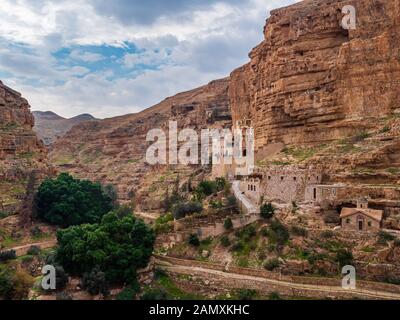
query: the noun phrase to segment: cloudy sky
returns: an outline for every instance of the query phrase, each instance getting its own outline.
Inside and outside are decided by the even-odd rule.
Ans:
[[[89,113],[102,118],[140,111],[173,94],[199,86],[215,79],[227,76],[232,70],[248,61],[248,52],[263,39],[262,29],[270,10],[296,2],[295,0],[82,0],[1,0],[0,13],[0,80],[20,92],[30,101],[33,110],[53,111],[63,116],[70,117],[82,113]]]

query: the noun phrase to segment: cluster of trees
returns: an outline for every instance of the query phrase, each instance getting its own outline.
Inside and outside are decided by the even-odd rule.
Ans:
[[[59,245],[56,255],[56,259],[65,269],[68,272],[75,275],[82,275],[86,274],[87,279],[97,278],[103,282],[100,272],[104,272],[104,280],[110,283],[131,283],[136,281],[136,271],[141,268],[147,265],[152,254],[155,237],[154,232],[142,221],[137,219],[132,215],[123,217],[119,217],[116,212],[110,212],[103,217],[102,221],[98,224],[74,226],[64,230],[60,230],[57,235]]]
[[[46,179],[39,188],[36,198],[37,214],[38,218],[55,225],[65,228],[57,231],[58,247],[54,256],[50,262],[58,268],[63,277],[57,280],[61,280],[59,288],[63,287],[66,278],[65,273],[82,277],[83,288],[92,294],[100,294],[107,295],[109,291],[109,285],[114,283],[129,284],[137,283],[136,274],[137,270],[146,266],[152,254],[155,240],[155,232],[141,220],[135,218],[131,208],[117,206],[117,194],[111,186],[103,187],[97,183],[76,179],[68,174],[61,174],[55,179]]]
[[[35,199],[38,218],[45,221],[50,224],[66,227],[88,223],[99,223],[104,215],[113,209],[115,198],[114,190],[105,189],[98,183],[94,183],[90,181],[76,179],[66,173],[62,173],[55,179],[46,179],[39,188]]]
[[[181,219],[189,215],[190,215],[203,212],[203,205],[199,202],[194,201],[190,201],[188,202],[181,202],[176,204],[173,209],[173,214],[175,219]]]

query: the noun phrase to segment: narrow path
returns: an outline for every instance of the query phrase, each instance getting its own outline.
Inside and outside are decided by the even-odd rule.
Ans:
[[[16,252],[16,256],[18,257],[23,256],[27,254],[29,250],[32,246],[36,246],[43,250],[43,249],[47,249],[55,247],[57,245],[57,241],[56,239],[53,239],[42,242],[26,244],[21,246],[13,247],[2,251],[9,251],[13,250]]]
[[[339,294],[337,295],[349,294],[365,298],[392,300],[400,300],[400,294],[389,292],[364,289],[349,290],[338,286],[327,286],[304,284],[294,283],[285,281],[270,279],[254,276],[233,273],[215,270],[202,267],[175,265],[171,265],[165,264],[165,260],[161,262],[156,260],[156,264],[158,261],[158,266],[173,273],[180,274],[187,274],[199,272],[211,277],[216,276],[227,278],[240,281],[246,280],[268,284],[278,286],[285,288],[302,290],[310,292],[325,292],[327,295],[332,294]]]

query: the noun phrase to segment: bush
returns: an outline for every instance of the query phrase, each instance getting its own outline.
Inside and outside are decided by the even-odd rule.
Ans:
[[[56,255],[56,260],[64,267],[66,271],[74,275],[80,275],[91,272],[97,266],[106,276],[106,280],[111,284],[115,282],[132,282],[136,280],[136,270],[142,268],[146,267],[153,251],[153,247],[155,239],[155,234],[142,220],[138,220],[133,216],[127,216],[120,219],[116,213],[112,212],[104,216],[100,224],[76,226],[63,230],[59,230],[57,236],[59,245]]]
[[[301,227],[296,226],[292,226],[291,228],[291,232],[293,235],[306,238],[308,235],[308,231],[305,229]]]
[[[336,224],[340,223],[340,217],[337,213],[331,212],[326,214],[325,214],[323,218],[325,223],[328,224]]]
[[[203,207],[201,203],[197,202],[188,202],[184,203],[178,203],[178,204],[174,206],[173,213],[175,219],[180,219],[184,218],[188,215],[197,214],[195,213],[200,213],[203,211]]]
[[[13,260],[17,258],[15,250],[8,250],[10,251],[1,252],[0,255],[0,262],[5,262],[11,260]]]
[[[63,267],[59,265],[57,265],[55,266],[56,272],[56,288],[57,290],[61,290],[65,288],[68,282],[68,276],[65,271]]]
[[[59,301],[71,301],[73,300],[72,296],[67,293],[63,292],[60,292],[56,294],[56,300]]]
[[[269,240],[273,243],[275,243],[279,245],[285,245],[288,241],[290,237],[289,231],[287,229],[279,220],[275,219],[271,223],[268,234]]]
[[[228,206],[232,207],[237,206],[237,201],[235,196],[231,195],[227,197],[228,205]]]
[[[263,204],[260,208],[260,214],[263,219],[270,219],[274,216],[275,212],[275,209],[271,203],[266,203],[268,204]]]
[[[328,239],[334,237],[334,232],[329,230],[325,231],[324,230],[321,234],[321,237],[325,239]]]
[[[278,258],[276,258],[268,260],[264,265],[264,268],[269,271],[272,271],[280,267],[281,263]]]
[[[83,276],[82,281],[82,285],[83,289],[87,291],[89,294],[94,295],[102,294],[104,296],[108,296],[110,292],[109,291],[109,285],[107,281],[106,280],[106,274],[103,272],[97,267],[96,267],[89,273],[85,273]]]
[[[239,289],[237,292],[237,296],[238,300],[247,301],[253,300],[257,295],[257,291],[248,289]]]
[[[140,289],[140,287],[138,283],[135,284],[130,286],[123,289],[123,291],[118,294],[116,298],[118,300],[124,301],[135,300],[136,295],[139,293]]]
[[[218,189],[218,186],[216,182],[210,181],[202,181],[198,186],[196,189],[196,194],[201,198],[205,196],[209,196],[214,194],[217,193]]]
[[[88,223],[99,223],[102,217],[113,208],[113,202],[111,198],[105,194],[100,184],[91,182],[86,180],[81,180],[75,179],[68,174],[64,173],[59,175],[57,179],[46,179],[40,186],[36,197],[36,201],[38,218],[43,220],[51,224],[66,227]]]
[[[0,300],[23,300],[27,298],[30,289],[34,283],[34,279],[24,271],[20,269],[14,269],[8,266],[0,265]]]
[[[231,219],[229,218],[225,220],[224,223],[224,227],[226,230],[230,230],[233,229],[233,223]]]
[[[236,235],[237,237],[246,242],[250,241],[251,239],[257,235],[257,233],[256,229],[254,225],[250,225],[238,231],[237,230]]]
[[[196,234],[192,234],[189,236],[188,243],[191,245],[195,247],[199,247],[200,245],[200,241],[197,235]]]
[[[396,237],[389,233],[384,231],[380,231],[379,234],[378,239],[378,243],[383,245],[387,244],[388,241],[392,241],[396,239]]]
[[[141,300],[152,301],[161,301],[168,300],[169,298],[169,296],[165,289],[157,288],[159,289],[152,289],[148,290],[141,296]]]
[[[244,246],[242,242],[240,241],[239,241],[235,243],[232,248],[232,251],[236,252],[240,252],[244,250]]]
[[[216,178],[215,181],[217,187],[217,191],[224,191],[226,188],[228,184],[226,179],[222,177],[218,178]]]
[[[278,292],[273,292],[271,293],[270,293],[268,297],[269,297],[269,300],[273,300],[277,301],[279,300],[283,300],[282,298]]]
[[[336,255],[336,260],[339,264],[341,268],[347,265],[353,265],[353,262],[354,260],[352,252],[349,251],[345,249],[339,249]]]
[[[228,236],[224,236],[221,238],[221,242],[222,246],[227,247],[229,247],[231,244],[231,242]]]
[[[28,255],[36,256],[40,254],[41,252],[41,248],[37,246],[31,246],[27,252]]]

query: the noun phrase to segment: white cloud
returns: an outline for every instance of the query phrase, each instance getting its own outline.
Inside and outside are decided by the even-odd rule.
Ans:
[[[26,96],[35,110],[50,109],[66,117],[89,111],[99,118],[134,112],[154,104],[170,95],[202,85],[214,79],[226,76],[235,68],[246,62],[248,52],[263,39],[262,29],[269,10],[292,3],[297,0],[247,0],[235,1],[211,0],[151,0],[145,2],[133,0],[97,1],[104,6],[94,5],[94,0],[18,0],[1,0],[0,15],[0,70],[13,75],[2,80],[12,85]],[[126,75],[117,74],[112,68],[100,71],[87,69],[87,64],[113,58],[75,48],[67,58],[75,62],[81,62],[85,65],[71,68],[60,67],[52,53],[64,47],[84,45],[106,45],[122,46],[127,42],[133,43],[140,48],[140,52],[127,54],[120,62],[126,69]],[[141,64],[159,67],[157,69],[131,73],[131,78],[126,79],[132,69]],[[24,44],[22,49],[11,44]],[[115,5],[115,9],[110,9],[110,4]],[[154,7],[156,1],[161,5]]]

